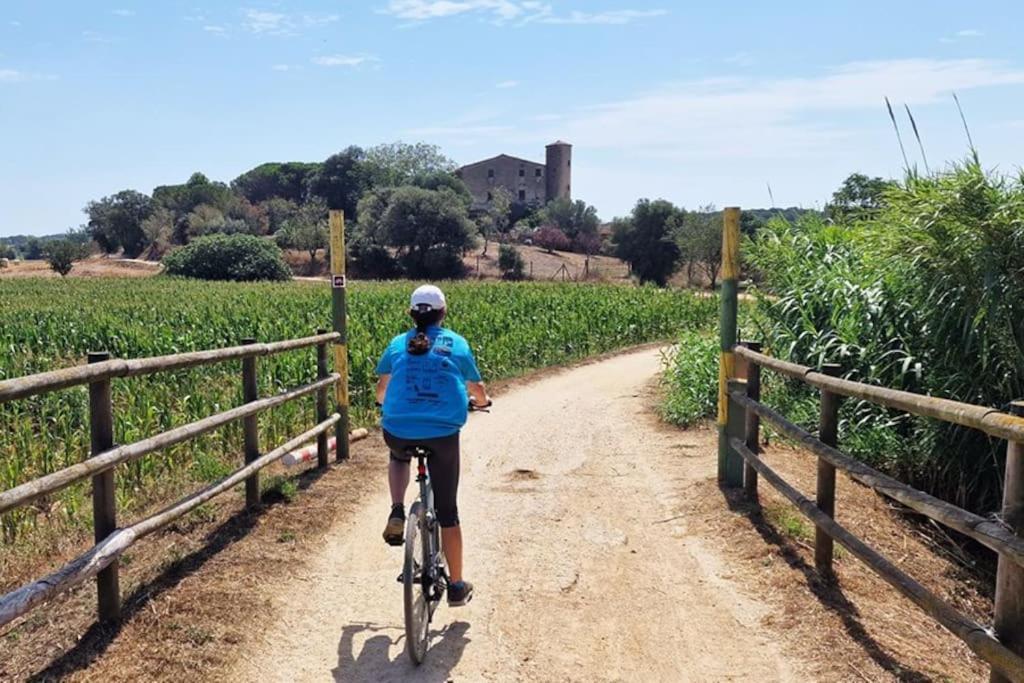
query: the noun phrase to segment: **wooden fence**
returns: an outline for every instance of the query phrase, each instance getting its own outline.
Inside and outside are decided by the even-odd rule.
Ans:
[[[822,574],[832,574],[833,539],[945,627],[992,667],[992,681],[1024,681],[1024,540],[1018,534],[1024,523],[1024,401],[1011,404],[1011,415],[993,409],[840,379],[838,366],[826,366],[820,371],[763,355],[756,343],[733,347],[738,366],[746,365],[746,379],[728,379],[726,420],[724,426],[727,448],[720,450],[719,477],[723,486],[743,486],[747,495],[756,500],[759,475],[765,479],[816,525],[815,565]],[[897,410],[977,429],[1008,442],[1002,515],[994,518],[984,518],[914,489],[871,468],[837,450],[838,414],[841,397],[852,397]],[[834,520],[835,504],[835,476],[838,468],[855,480],[925,516],[979,542],[999,554],[993,628],[975,622],[935,595]],[[797,491],[759,457],[759,435],[761,419],[818,457],[816,497],[813,501]],[[817,438],[760,401],[762,367],[820,389],[820,421]]]
[[[0,403],[86,384],[89,388],[91,456],[78,463],[0,493],[0,514],[45,496],[91,476],[95,540],[94,546],[59,570],[0,597],[0,626],[7,624],[39,604],[92,577],[96,576],[99,621],[108,622],[120,619],[118,559],[133,544],[218,495],[244,481],[247,507],[259,503],[259,470],[316,438],[318,467],[326,467],[329,459],[327,431],[344,420],[339,411],[328,416],[328,390],[342,379],[342,374],[328,373],[327,346],[343,338],[340,333],[319,331],[315,336],[263,344],[248,339],[236,347],[131,360],[110,359],[108,353],[89,353],[88,364],[30,376],[0,381]],[[127,445],[115,446],[111,385],[112,378],[139,376],[236,360],[241,360],[244,405]],[[243,420],[245,465],[224,479],[206,487],[154,515],[126,527],[118,528],[116,521],[114,476],[116,466],[189,440],[238,420]],[[257,396],[256,358],[316,346],[317,356],[317,379],[307,384],[263,399]],[[316,426],[261,456],[256,422],[259,413],[312,394],[316,396]],[[348,435],[336,441],[336,459],[341,460],[347,455]]]

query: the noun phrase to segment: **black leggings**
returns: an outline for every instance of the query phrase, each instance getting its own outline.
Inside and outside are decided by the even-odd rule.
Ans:
[[[446,437],[427,439],[410,440],[397,437],[384,430],[383,434],[385,442],[389,446],[391,459],[408,463],[412,458],[404,451],[411,446],[421,446],[429,449],[433,454],[427,461],[437,518],[441,527],[446,528],[458,526],[457,494],[460,466],[460,448],[458,432]]]

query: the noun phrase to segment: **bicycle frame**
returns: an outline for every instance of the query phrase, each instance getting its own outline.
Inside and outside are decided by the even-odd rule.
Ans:
[[[426,453],[417,452],[417,476],[416,480],[420,489],[420,499],[423,503],[424,513],[425,537],[427,544],[428,566],[423,568],[421,579],[424,593],[428,597],[431,604],[430,611],[431,617],[438,602],[442,599],[448,584],[448,577],[445,564],[440,545],[439,530],[434,507],[434,498],[426,463]]]

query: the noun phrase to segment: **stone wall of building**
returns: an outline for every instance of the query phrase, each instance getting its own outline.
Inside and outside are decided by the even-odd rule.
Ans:
[[[514,202],[522,202],[527,204],[542,205],[546,202],[545,165],[506,155],[500,155],[496,157],[462,167],[458,173],[473,197],[475,208],[486,208],[496,187],[503,187],[508,190]]]

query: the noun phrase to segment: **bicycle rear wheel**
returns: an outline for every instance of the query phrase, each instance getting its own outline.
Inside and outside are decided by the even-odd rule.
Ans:
[[[426,539],[426,525],[423,504],[417,500],[412,506],[407,518],[405,544],[405,557],[403,575],[406,636],[406,649],[413,662],[418,665],[422,663],[428,646],[428,637],[430,617],[430,597],[424,587],[425,581],[424,574],[430,570]]]

